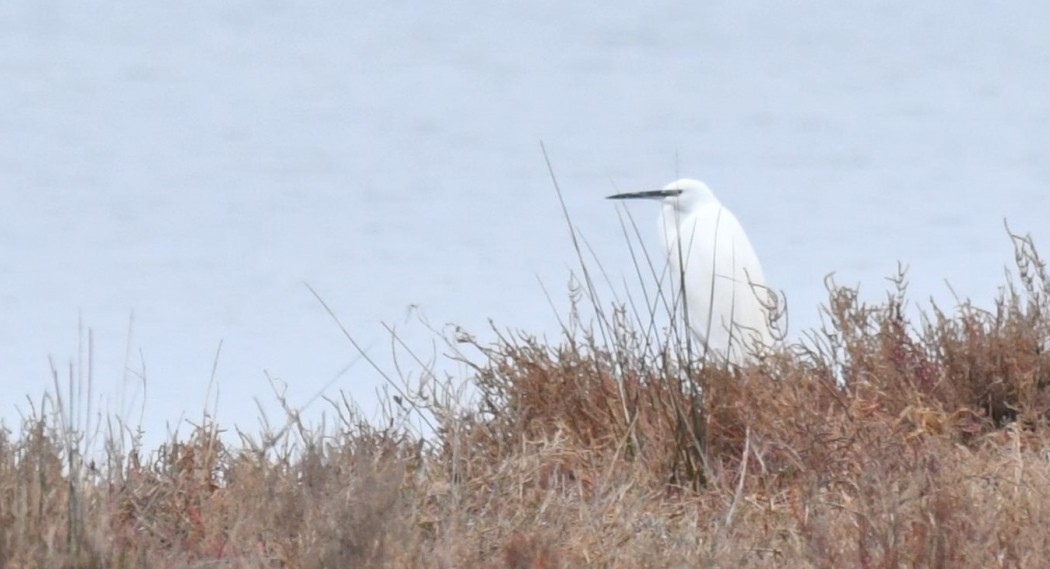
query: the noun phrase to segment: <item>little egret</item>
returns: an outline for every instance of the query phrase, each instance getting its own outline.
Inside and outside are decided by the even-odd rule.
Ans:
[[[663,205],[659,226],[673,279],[679,280],[684,296],[689,327],[708,352],[737,365],[743,364],[760,346],[770,346],[773,340],[770,325],[771,296],[757,256],[741,225],[732,212],[723,206],[705,183],[691,179],[681,179],[666,185],[664,189],[611,195],[607,199],[662,199]]]

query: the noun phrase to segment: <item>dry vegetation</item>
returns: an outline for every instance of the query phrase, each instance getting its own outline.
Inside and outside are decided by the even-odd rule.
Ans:
[[[479,567],[527,569],[566,567],[1046,567],[1050,556],[1050,278],[1028,240],[1016,237],[1018,273],[989,312],[964,303],[946,312],[933,306],[919,322],[906,321],[902,283],[879,306],[862,305],[852,290],[830,286],[825,326],[801,345],[785,346],[745,369],[730,370],[689,362],[682,342],[660,341],[619,314],[550,346],[524,336],[505,336],[484,350],[473,378],[479,401],[467,410],[441,403],[435,392],[405,391],[389,404],[393,414],[422,414],[436,429],[425,440],[396,420],[383,427],[358,423],[344,409],[339,427],[314,433],[293,420],[290,431],[242,437],[236,448],[222,444],[216,426],[210,423],[150,454],[111,441],[103,460],[80,463],[81,436],[62,427],[62,414],[39,412],[16,434],[0,432],[0,568],[77,567]]]

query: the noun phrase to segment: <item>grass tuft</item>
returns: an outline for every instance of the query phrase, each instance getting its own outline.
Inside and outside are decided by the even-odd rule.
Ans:
[[[473,363],[473,403],[438,394],[460,393],[459,385],[424,374],[417,389],[402,385],[384,406],[392,416],[382,427],[356,419],[350,405],[330,401],[338,423],[310,430],[290,408],[286,427],[256,435],[241,432],[239,445],[224,444],[219,425],[206,421],[148,454],[114,436],[94,462],[82,447],[85,439],[55,407],[32,412],[16,433],[0,430],[0,568],[329,567],[487,567],[493,568],[632,567],[1043,567],[1050,554],[1045,528],[1050,526],[1050,283],[1045,266],[1028,237],[1014,236],[1016,270],[988,311],[964,301],[949,309],[932,304],[915,322],[907,319],[907,286],[902,270],[882,303],[864,304],[855,291],[829,282],[823,325],[800,343],[777,346],[745,367],[716,366],[692,359],[688,336],[669,330],[663,338],[652,324],[610,309],[590,328],[574,316],[559,344],[497,330],[495,343],[483,344],[463,334],[453,342],[473,344],[483,356]],[[433,430],[424,437],[404,416],[418,414]]]

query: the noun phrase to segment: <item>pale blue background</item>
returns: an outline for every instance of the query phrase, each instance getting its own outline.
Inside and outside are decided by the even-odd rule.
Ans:
[[[411,345],[455,375],[418,315],[442,331],[451,322],[490,339],[487,322],[557,338],[557,320],[539,284],[544,283],[562,314],[574,255],[538,144],[546,142],[572,217],[615,279],[633,274],[614,206],[601,198],[616,191],[655,188],[681,175],[705,179],[747,228],[772,283],[787,292],[795,334],[814,325],[828,272],[879,300],[899,260],[911,265],[913,298],[952,301],[946,278],[958,293],[988,305],[1013,257],[1001,220],[1050,248],[1050,32],[1050,4],[1044,2],[842,1],[592,2],[83,2],[68,0],[12,0],[0,6],[0,415],[8,426],[50,385],[49,354],[65,372],[78,355],[78,319],[94,331],[95,406],[138,418],[142,383],[124,371],[125,360],[147,375],[145,428],[154,441],[179,419],[201,417],[217,344],[224,342],[217,372],[219,420],[254,430],[257,396],[269,413],[279,414],[263,371],[287,381],[290,404],[302,405],[354,359],[353,351],[302,283],[314,285],[380,364],[393,371],[385,322],[397,326]],[[331,385],[374,412],[378,375],[359,362]],[[636,204],[630,207],[655,247],[654,204]]]

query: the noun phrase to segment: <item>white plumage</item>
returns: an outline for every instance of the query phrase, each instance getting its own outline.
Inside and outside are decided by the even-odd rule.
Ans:
[[[771,295],[758,258],[744,230],[732,212],[724,207],[705,183],[692,179],[680,179],[659,190],[612,195],[609,199],[626,199],[643,198],[663,200],[659,228],[672,278],[681,282],[685,295],[689,327],[709,352],[738,365],[744,363],[756,350],[773,343],[769,312]]]

